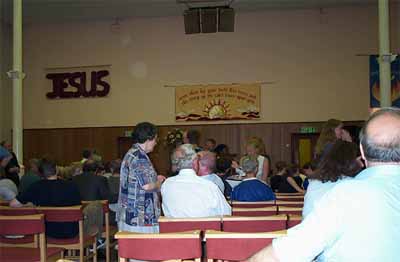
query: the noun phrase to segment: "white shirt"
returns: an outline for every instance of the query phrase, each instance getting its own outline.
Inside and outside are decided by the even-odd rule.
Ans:
[[[166,217],[183,218],[204,217],[228,215],[231,215],[231,208],[225,199],[224,196],[220,190],[215,184],[196,175],[195,171],[191,169],[182,169],[177,176],[168,178],[162,185],[161,189],[162,199],[162,208]]]
[[[281,262],[311,261],[320,254],[317,261],[372,262],[378,261],[393,262],[399,261],[400,226],[400,165],[381,165],[368,168],[352,179],[339,183],[323,196],[314,209],[303,221],[300,225],[288,230],[287,236],[273,240],[273,249]]]
[[[212,182],[217,185],[219,189],[220,189],[223,194],[224,192],[224,188],[225,190],[224,184],[221,178],[217,175],[213,173],[212,174],[204,175],[206,176],[201,176],[201,178],[205,179]]]
[[[331,182],[329,181],[324,183],[318,180],[312,179],[309,180],[309,185],[307,189],[306,193],[304,197],[304,204],[302,212],[303,219],[310,213],[311,213],[314,208],[316,205],[326,193],[330,191],[334,186],[343,181],[345,181],[349,179],[353,179],[350,177],[343,177],[335,182]]]

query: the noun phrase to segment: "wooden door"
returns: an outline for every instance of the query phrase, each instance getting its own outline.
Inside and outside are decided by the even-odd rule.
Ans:
[[[319,135],[319,133],[292,133],[291,137],[292,143],[292,163],[296,163],[297,164],[301,167],[306,163],[311,161],[313,158],[314,149],[316,145]]]

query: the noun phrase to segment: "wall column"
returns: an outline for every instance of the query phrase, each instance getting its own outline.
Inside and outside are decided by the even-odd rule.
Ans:
[[[389,22],[389,0],[379,0],[379,54],[380,76],[380,107],[387,107],[391,106],[391,60],[390,45]]]
[[[22,87],[23,76],[22,67],[22,0],[14,0],[13,3],[13,68],[9,75],[12,79],[13,83],[13,135],[12,133],[13,141],[13,150],[17,156],[17,157],[21,163],[23,160],[23,124],[22,101],[22,94],[23,96]]]

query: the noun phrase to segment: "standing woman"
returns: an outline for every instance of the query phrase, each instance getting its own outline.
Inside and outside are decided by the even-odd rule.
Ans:
[[[158,223],[158,219],[160,215],[160,202],[158,194],[161,184],[166,177],[158,176],[147,154],[152,152],[157,142],[157,129],[152,123],[144,122],[136,125],[132,135],[134,143],[124,157],[121,164],[120,177],[120,192],[118,202],[117,219],[119,231],[124,231],[148,233],[155,233],[159,232]]]
[[[252,137],[247,141],[246,146],[246,154],[245,156],[241,158],[240,163],[242,163],[242,161],[246,156],[255,158],[258,162],[258,171],[255,177],[264,182],[267,182],[267,179],[269,174],[270,166],[269,159],[261,154],[265,154],[265,149],[264,144],[261,138],[256,137]],[[243,172],[240,167],[240,166],[236,161],[232,161],[232,167],[236,169],[237,173],[241,174]]]
[[[323,126],[319,137],[317,141],[314,154],[316,158],[320,158],[329,147],[331,147],[336,140],[341,140],[349,142],[352,142],[351,136],[350,136],[349,132],[344,129],[343,128],[343,122],[339,120],[335,119],[329,119]]]

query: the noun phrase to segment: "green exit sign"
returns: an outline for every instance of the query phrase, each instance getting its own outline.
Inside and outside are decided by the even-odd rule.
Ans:
[[[300,133],[316,133],[316,128],[314,127],[301,127],[300,129]]]

